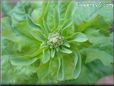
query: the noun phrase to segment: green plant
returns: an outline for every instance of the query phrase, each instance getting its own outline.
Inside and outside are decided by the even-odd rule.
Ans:
[[[112,11],[112,6],[106,6],[102,3],[100,6],[94,7],[89,6],[85,8],[85,7],[77,5],[76,6],[77,2],[71,1],[69,0],[65,2],[61,1],[38,1],[30,2],[22,1],[18,3],[12,10],[8,12],[6,16],[2,18],[2,77],[2,83],[17,83],[15,84],[25,83],[29,84],[30,83],[68,83],[95,83],[96,80],[105,75],[108,75],[113,73],[112,67],[114,63],[113,58],[112,40],[112,36],[113,32],[109,34],[109,29],[112,25],[113,20]]]

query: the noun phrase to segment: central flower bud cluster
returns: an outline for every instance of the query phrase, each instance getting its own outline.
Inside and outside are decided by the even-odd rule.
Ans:
[[[63,39],[62,35],[61,37],[59,33],[50,33],[48,37],[48,39],[47,44],[48,44],[50,48],[54,48],[58,47],[63,44],[64,37]]]

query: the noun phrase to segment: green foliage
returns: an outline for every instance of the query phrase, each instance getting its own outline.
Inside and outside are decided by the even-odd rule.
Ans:
[[[86,61],[84,62],[88,63],[93,61],[97,59],[99,59],[101,61],[103,61],[101,62],[105,65],[108,65],[112,63],[113,63],[113,56],[101,50],[97,49],[93,49],[89,48],[91,49],[84,51],[88,53],[87,54]]]
[[[113,33],[109,33],[109,28],[112,27],[113,19],[112,12],[113,14],[113,8],[111,5],[107,6],[103,3],[99,6],[83,6],[74,1],[69,0],[66,2],[58,0],[56,1],[48,1],[42,0],[44,1],[33,1],[35,2],[27,1],[21,1],[17,3],[15,7],[11,10],[6,13],[9,15],[2,17],[2,52],[2,83],[5,84],[46,84],[72,83],[76,84],[83,83],[87,84],[90,83],[94,83],[100,78],[106,75],[114,74],[113,73],[112,67],[114,63],[113,58],[112,38]]]

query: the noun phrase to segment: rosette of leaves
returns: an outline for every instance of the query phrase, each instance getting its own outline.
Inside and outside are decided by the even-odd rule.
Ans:
[[[107,74],[113,74],[112,67],[113,63],[112,48],[112,34],[110,34],[108,30],[112,25],[113,20],[112,19],[112,6],[106,7],[104,4],[100,6],[96,7],[86,7],[80,6],[76,3],[79,3],[71,0],[65,2],[63,1],[47,1],[36,1],[32,2],[24,1],[18,2],[12,10],[8,12],[6,16],[2,18],[2,75],[2,83],[28,83],[26,84],[33,83],[58,83],[62,81],[71,80],[73,79],[73,83],[94,83],[98,78],[102,77]],[[109,70],[106,70],[108,66]]]

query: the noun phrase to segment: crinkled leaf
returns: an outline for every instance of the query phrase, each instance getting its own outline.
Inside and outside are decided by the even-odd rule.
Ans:
[[[101,61],[104,65],[108,65],[112,63],[113,63],[113,56],[104,51],[97,49],[90,49],[92,48],[86,50],[87,54],[86,61],[84,62],[89,63],[97,59]]]
[[[31,1],[31,3],[24,1],[20,3],[16,4],[16,5],[12,11],[10,12],[9,17],[4,17],[2,20],[3,27],[2,28],[2,47],[3,51],[2,52],[2,56],[5,56],[1,59],[3,60],[2,65],[3,83],[17,83],[21,84],[24,83],[30,84],[28,83],[42,84],[59,83],[59,81],[70,80],[75,79],[75,83],[84,83],[85,81],[85,84],[94,82],[102,76],[102,77],[106,74],[113,74],[111,69],[112,63],[110,59],[109,58],[112,58],[113,51],[112,46],[112,39],[109,38],[109,34],[108,29],[112,27],[112,11],[112,6],[107,6],[103,3],[98,6],[92,6],[88,6],[88,3],[85,4],[86,0],[84,3],[77,4],[80,2],[71,1],[73,0],[61,1],[46,1],[44,0],[42,4],[42,1],[34,1],[36,2]],[[54,33],[52,32],[57,32],[64,37],[64,42],[68,42],[67,44],[63,44],[59,47],[55,49],[57,53],[56,54],[52,53],[51,48],[50,50],[48,46],[45,47],[44,41],[47,45],[47,40],[49,33]],[[101,62],[101,59],[97,59],[93,61],[93,57],[92,52],[94,55],[93,51],[97,52],[96,53],[96,57],[94,58],[97,58],[97,54],[99,55],[98,56],[103,58]],[[81,55],[81,59],[78,51],[72,52],[76,47],[79,51],[85,49],[85,50]],[[97,50],[88,51],[86,48],[90,48],[90,47]],[[62,57],[62,61],[58,62],[58,58],[59,58]],[[86,56],[92,57],[91,59],[86,59]],[[42,52],[45,48],[49,49],[42,53]],[[12,62],[16,64],[20,64],[18,65],[20,66],[11,64]],[[96,64],[97,60],[102,63],[101,64],[97,63]],[[45,34],[45,39],[41,37]],[[32,60],[36,58],[41,60]],[[85,59],[88,60],[86,64],[85,63]],[[100,3],[95,3],[95,5],[97,5]],[[49,58],[51,57],[55,57],[53,59]],[[10,59],[9,56],[13,56]],[[82,70],[81,67],[81,62],[82,64]],[[103,65],[103,64],[107,64],[108,65]],[[107,59],[106,60],[103,59],[106,58]],[[21,67],[20,63],[22,63]],[[71,41],[74,40],[75,38],[75,41]],[[109,70],[106,69],[109,68]],[[42,41],[40,40],[43,39]],[[61,56],[59,55],[62,54]],[[82,58],[82,63],[81,61]],[[27,65],[24,64],[26,63]]]
[[[63,83],[70,84],[77,84],[75,83],[80,84],[80,83],[83,84],[88,84],[86,83],[91,84],[95,84],[98,79],[99,81],[99,79],[104,77],[107,76],[111,75],[112,73],[113,71],[114,73],[113,69],[113,65],[110,65],[104,66],[100,61],[96,60],[98,61],[93,61],[93,62],[86,65],[82,65],[82,67],[80,75],[77,79],[71,80],[67,81],[69,80],[63,82]],[[108,71],[107,69],[108,67]]]
[[[111,21],[113,16],[112,15],[113,13],[112,4],[110,1],[107,5],[105,1],[105,5],[104,6],[104,1],[100,3],[100,6],[99,3],[95,3],[96,6],[93,6],[91,5],[92,1],[89,5],[89,3],[86,3],[86,6],[85,5],[84,7],[85,3],[81,3],[82,5],[83,6],[79,6],[78,2],[75,2],[75,10],[77,14],[78,15],[74,15],[75,19],[74,21],[78,24],[82,23],[82,22],[90,20],[96,16],[96,15],[100,15],[106,18],[105,20],[107,21]],[[106,14],[110,14],[110,18],[109,15]],[[86,9],[84,8],[86,7]],[[107,9],[109,10],[106,10]]]

